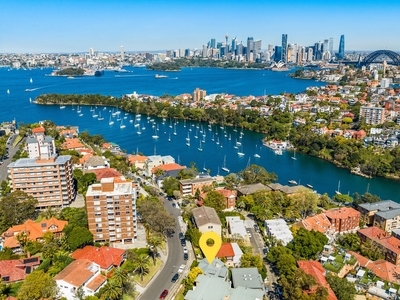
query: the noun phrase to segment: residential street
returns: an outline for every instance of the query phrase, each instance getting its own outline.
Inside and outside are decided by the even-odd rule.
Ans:
[[[0,167],[0,182],[3,182],[1,181],[6,180],[8,174],[7,173],[7,166],[12,162],[12,158],[15,154],[19,147],[19,144],[14,148],[12,145],[16,136],[17,135],[13,135],[12,137],[9,145],[7,145],[9,152],[8,158],[4,160],[4,162]]]
[[[179,236],[180,228],[178,218],[181,214],[179,210],[172,207],[172,202],[164,199],[164,205],[167,211],[173,214],[176,220],[177,225],[173,237],[167,238],[168,242],[168,259],[164,264],[163,268],[154,281],[148,286],[146,290],[143,294],[139,296],[139,299],[145,300],[152,299],[158,299],[163,290],[166,289],[170,292],[169,293],[166,299],[172,299],[171,296],[172,292],[171,289],[175,283],[170,282],[174,274],[178,271],[180,264],[186,264],[186,262],[183,258],[183,249],[180,243]],[[180,277],[177,281],[180,282],[184,273],[181,273]]]

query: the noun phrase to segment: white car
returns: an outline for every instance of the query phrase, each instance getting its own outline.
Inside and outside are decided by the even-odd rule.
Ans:
[[[250,238],[252,237],[252,236],[250,232],[248,234],[249,239]]]
[[[188,253],[188,251],[187,247],[183,247],[183,253]]]
[[[185,267],[185,265],[183,264],[179,267],[178,272],[178,273],[182,273]]]

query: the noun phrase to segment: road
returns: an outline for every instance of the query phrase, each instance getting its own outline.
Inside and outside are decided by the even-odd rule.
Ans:
[[[256,224],[253,219],[246,217],[246,220],[244,221],[247,232],[251,232],[250,242],[252,246],[253,250],[253,254],[258,254],[264,259],[264,263],[267,269],[267,286],[270,292],[268,297],[271,299],[279,299],[279,296],[276,295],[276,293],[273,293],[277,284],[278,278],[269,263],[265,261],[265,256],[266,256],[263,252],[265,245],[262,234],[258,232],[254,229],[254,225]]]
[[[12,158],[15,154],[16,152],[19,148],[19,143],[15,148],[12,146],[16,135],[13,135],[12,137],[9,145],[5,145],[8,147],[9,154],[8,157],[0,167],[0,182],[1,182],[6,179],[8,175],[7,170],[7,166],[12,162]]]
[[[168,258],[163,268],[156,278],[147,289],[139,298],[143,300],[149,300],[158,299],[163,290],[166,289],[171,293],[171,287],[175,284],[170,281],[175,273],[177,273],[178,269],[181,264],[186,264],[183,258],[183,250],[179,238],[180,227],[179,226],[178,218],[181,214],[179,210],[172,207],[172,202],[164,199],[164,205],[167,211],[171,213],[175,218],[177,225],[175,229],[175,233],[172,237],[168,238]],[[179,283],[182,279],[182,273],[181,276],[178,280]],[[168,299],[171,297],[168,295]]]

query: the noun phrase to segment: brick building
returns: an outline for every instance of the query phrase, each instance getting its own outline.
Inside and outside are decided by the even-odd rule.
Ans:
[[[344,207],[343,208],[333,209],[326,211],[325,214],[337,233],[343,233],[355,231],[359,228],[360,216],[360,212],[352,208]]]
[[[103,178],[100,184],[94,184],[89,187],[86,196],[86,200],[89,228],[93,235],[95,242],[110,242],[133,243],[136,236],[137,221],[136,216],[136,189],[131,182],[124,181],[122,182],[116,182],[114,178]]]

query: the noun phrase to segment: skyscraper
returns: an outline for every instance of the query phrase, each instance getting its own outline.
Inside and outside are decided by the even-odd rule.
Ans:
[[[281,60],[282,56],[282,47],[280,46],[275,46],[275,50],[274,59],[275,62],[279,62]]]
[[[237,39],[235,38],[233,38],[231,42],[231,52],[236,55],[237,55],[236,51],[237,45]]]
[[[93,56],[94,54],[94,49],[92,48],[90,48],[89,51],[90,56]]]
[[[253,37],[248,37],[247,41],[246,56],[247,61],[249,61],[251,51],[252,52],[253,52],[254,46],[254,41]]]
[[[287,61],[287,49],[288,43],[287,38],[287,34],[282,34],[282,43],[281,56],[281,60],[286,63]]]
[[[120,49],[121,53],[121,60],[124,61],[124,46],[122,46],[120,47],[121,51]]]
[[[211,39],[210,44],[210,48],[212,48],[212,49],[216,48],[216,39]]]
[[[338,58],[341,59],[345,58],[344,57],[345,45],[345,36],[343,35],[341,35],[339,46]]]
[[[331,55],[332,58],[334,54],[333,49],[333,39],[332,36],[329,40],[329,51]]]

